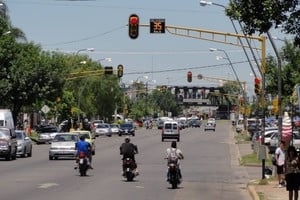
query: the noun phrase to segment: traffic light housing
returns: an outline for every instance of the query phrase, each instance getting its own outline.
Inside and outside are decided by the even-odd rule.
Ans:
[[[138,37],[139,33],[139,19],[138,15],[134,14],[131,14],[129,17],[128,27],[129,29],[128,28],[129,32],[129,37],[132,39],[136,39]]]
[[[111,66],[105,66],[104,70],[104,74],[107,75],[112,75],[113,73],[113,67]]]
[[[187,80],[188,82],[192,82],[192,72],[190,70],[187,74]]]
[[[121,65],[118,65],[117,70],[117,74],[118,78],[121,78],[123,75],[123,65],[119,64]]]
[[[260,80],[261,82],[260,78],[256,77],[254,81],[255,82],[254,86],[254,90],[256,95],[260,95],[261,91]]]

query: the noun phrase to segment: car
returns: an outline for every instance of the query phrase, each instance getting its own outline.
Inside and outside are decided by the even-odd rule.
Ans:
[[[92,132],[85,130],[77,130],[70,132],[73,133],[77,133],[79,135],[79,139],[82,135],[83,136],[85,137],[85,141],[89,143],[91,146],[91,151],[92,155],[95,155],[95,151],[96,147],[95,142],[95,137],[92,133]]]
[[[207,123],[210,123],[215,124],[216,123],[216,119],[214,118],[208,118]]]
[[[25,157],[32,157],[32,142],[30,138],[26,133],[24,130],[16,130],[15,133],[16,133],[17,145],[17,155],[18,155],[24,158]]]
[[[157,127],[158,129],[162,129],[164,124],[164,121],[163,120],[159,120],[157,123]]]
[[[135,129],[133,123],[129,122],[121,124],[120,123],[119,136],[126,135],[130,135],[135,136]]]
[[[192,119],[194,120],[191,120],[190,124],[191,125],[189,126],[194,128],[195,127],[199,127],[200,129],[201,125],[201,121],[197,119]]]
[[[102,124],[105,123],[104,120],[95,120],[90,123],[91,128],[90,126],[91,130],[94,130],[98,124]]]
[[[215,123],[211,123],[207,122],[204,127],[204,131],[211,130],[211,131],[215,131],[216,128]]]
[[[59,128],[55,126],[51,125],[40,125],[36,127],[36,131],[38,135],[36,143],[39,144],[47,143],[51,143],[51,142],[54,138],[57,133],[59,133]]]
[[[164,122],[164,125],[162,129],[161,138],[161,139],[163,143],[164,139],[176,139],[179,143],[180,139],[180,130],[178,122],[174,121],[168,121]]]
[[[270,139],[270,143],[268,147],[269,151],[269,154],[271,154],[275,153],[276,148],[279,146],[278,133],[277,131],[276,133],[272,135]],[[300,147],[300,135],[299,131],[295,130],[293,132],[293,140],[291,140],[291,144],[289,145],[293,145],[296,149],[299,149]]]
[[[11,160],[15,160],[17,155],[17,144],[16,135],[14,129],[9,128],[5,127],[0,127],[0,157],[4,157],[7,161]]]
[[[50,146],[49,153],[49,160],[51,160],[61,158],[71,158],[75,159],[77,155],[76,144],[78,142],[79,138],[79,134],[77,133],[63,132],[65,133],[57,133]]]
[[[119,124],[110,124],[111,129],[111,133],[114,134],[119,134],[119,130],[120,128]]]
[[[98,137],[104,135],[111,137],[112,135],[110,124],[106,123],[100,123],[96,125],[94,129],[94,133],[96,137]]]

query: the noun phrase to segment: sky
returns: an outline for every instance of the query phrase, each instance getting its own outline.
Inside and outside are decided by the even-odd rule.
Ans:
[[[81,49],[94,48],[94,52],[82,51],[78,53],[87,55],[94,60],[101,60],[101,64],[105,66],[113,66],[115,70],[120,63],[124,66],[124,75],[121,81],[127,85],[134,81],[148,82],[149,86],[161,85],[196,86],[203,86],[212,87],[221,84],[218,80],[212,81],[196,78],[199,74],[206,77],[235,80],[239,80],[246,83],[246,92],[253,95],[254,77],[248,61],[242,48],[227,44],[173,35],[167,32],[163,34],[151,34],[148,27],[139,27],[139,37],[134,40],[129,38],[127,25],[129,16],[136,13],[139,17],[141,24],[149,24],[150,19],[165,19],[166,25],[216,31],[228,33],[235,33],[230,20],[225,14],[223,8],[218,6],[200,6],[199,0],[89,0],[80,0],[6,0],[5,2],[8,8],[8,12],[12,25],[22,30],[29,41],[41,45],[44,50],[65,52],[75,54]],[[274,37],[283,39],[289,37],[276,30],[270,31]],[[270,42],[267,41],[267,55],[274,55]],[[193,72],[193,82],[187,83],[187,71]],[[226,6],[229,1],[225,0],[213,0],[214,3]],[[283,42],[279,40],[274,40],[278,49],[282,46]],[[252,42],[253,47],[259,47],[260,43]],[[210,47],[222,50],[211,52]],[[260,57],[261,53],[255,49],[256,56]],[[103,59],[111,57],[111,62]],[[235,24],[240,33],[239,25]],[[256,68],[254,72],[259,74]],[[235,70],[237,77],[232,69]]]

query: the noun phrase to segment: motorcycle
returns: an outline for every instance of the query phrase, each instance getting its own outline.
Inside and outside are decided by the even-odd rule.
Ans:
[[[81,151],[78,157],[78,167],[80,176],[86,176],[87,172],[87,171],[89,168],[88,159],[87,155],[86,155],[82,152]]]
[[[168,165],[168,182],[172,185],[172,189],[176,189],[178,185],[179,184],[181,183],[180,178],[179,170],[177,162],[170,162]]]
[[[128,180],[126,181],[132,181],[138,174],[137,170],[136,169],[136,165],[132,158],[125,158],[123,161],[123,167],[124,171],[123,173],[124,177]]]

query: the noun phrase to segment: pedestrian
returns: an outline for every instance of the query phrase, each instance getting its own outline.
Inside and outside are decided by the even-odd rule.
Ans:
[[[299,174],[300,164],[296,149],[294,146],[289,146],[287,151],[286,166],[286,174],[285,178],[286,182],[286,190],[289,191],[289,200],[294,200],[298,200],[298,193],[300,182],[299,178],[300,178]]]
[[[276,164],[277,169],[278,185],[279,188],[284,187],[284,181],[285,163],[285,141],[281,141],[279,147],[278,146],[275,152]]]

